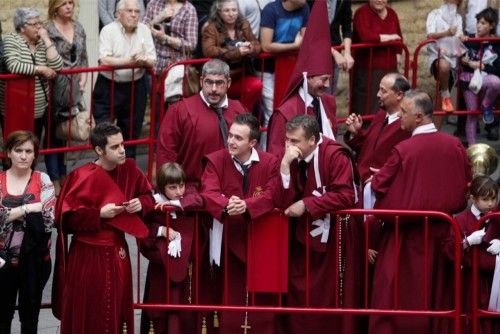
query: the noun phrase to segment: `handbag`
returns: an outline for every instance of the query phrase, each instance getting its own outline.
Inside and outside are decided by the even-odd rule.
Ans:
[[[167,101],[175,100],[181,97],[188,97],[197,94],[200,89],[200,74],[195,66],[181,64],[179,65],[174,65],[169,71],[164,83],[165,90],[164,91],[164,100]],[[183,54],[183,59],[190,59],[191,55],[182,48]]]
[[[57,126],[55,132],[56,137],[61,140],[67,140],[84,142],[89,140],[91,130],[95,127],[95,122],[94,118],[88,110],[84,110],[78,112],[64,121],[60,122]]]

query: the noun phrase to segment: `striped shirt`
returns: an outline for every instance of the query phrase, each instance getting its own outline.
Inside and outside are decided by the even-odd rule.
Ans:
[[[63,59],[58,55],[53,59],[47,59],[45,43],[40,39],[37,41],[35,52],[32,54],[25,40],[20,34],[14,32],[5,36],[4,41],[5,61],[7,69],[9,73],[33,76],[37,65],[45,65],[57,71],[63,68]],[[47,103],[46,97],[40,81],[43,81],[46,93],[49,93],[48,83],[41,77],[35,78],[35,108],[34,112],[35,118],[41,118],[44,114]]]

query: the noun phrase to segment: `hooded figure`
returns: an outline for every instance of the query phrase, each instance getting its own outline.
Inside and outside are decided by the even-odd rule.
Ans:
[[[337,129],[336,118],[336,104],[334,96],[326,93],[330,85],[333,65],[331,51],[331,41],[326,1],[320,0],[315,2],[311,13],[295,67],[290,80],[283,100],[271,117],[268,129],[267,151],[280,157],[283,155],[285,146],[285,123],[300,114],[309,114],[315,116],[320,125],[322,134],[334,140]]]

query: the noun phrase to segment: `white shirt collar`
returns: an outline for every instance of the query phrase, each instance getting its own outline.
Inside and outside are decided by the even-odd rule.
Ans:
[[[226,94],[222,102],[219,106],[223,108],[227,108],[228,106],[228,99],[227,94]],[[202,100],[207,106],[207,107],[211,108],[212,105],[206,100],[201,90],[199,93]]]
[[[399,119],[399,114],[400,113],[396,112],[392,114],[387,113],[386,116],[387,118],[388,116],[388,125]]]
[[[243,165],[248,166],[252,166],[250,165],[254,162],[259,162],[260,160],[257,150],[254,148],[252,148],[252,152],[248,160],[243,163]],[[243,171],[235,156],[231,155],[234,165],[239,172],[243,174]]]
[[[435,126],[434,123],[431,123],[427,124],[419,126],[413,130],[412,135],[413,136],[421,134],[424,134],[433,133],[438,131]]]
[[[470,209],[473,214],[476,218],[477,219],[479,220],[481,217],[481,213],[477,207],[476,208],[475,204],[472,204]]]

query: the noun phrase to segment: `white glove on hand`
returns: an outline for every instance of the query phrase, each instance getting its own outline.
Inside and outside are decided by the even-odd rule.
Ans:
[[[469,245],[471,246],[475,245],[479,245],[482,241],[482,239],[486,233],[484,227],[483,229],[476,231],[471,234],[466,238]]]
[[[180,233],[177,233],[176,237],[172,240],[169,242],[168,249],[168,254],[173,257],[175,258],[180,257],[181,249],[181,237]]]
[[[494,239],[490,241],[490,247],[487,248],[487,251],[493,255],[498,255],[500,252],[500,240],[498,239]]]
[[[6,263],[6,261],[2,258],[0,256],[0,268],[2,268]]]

